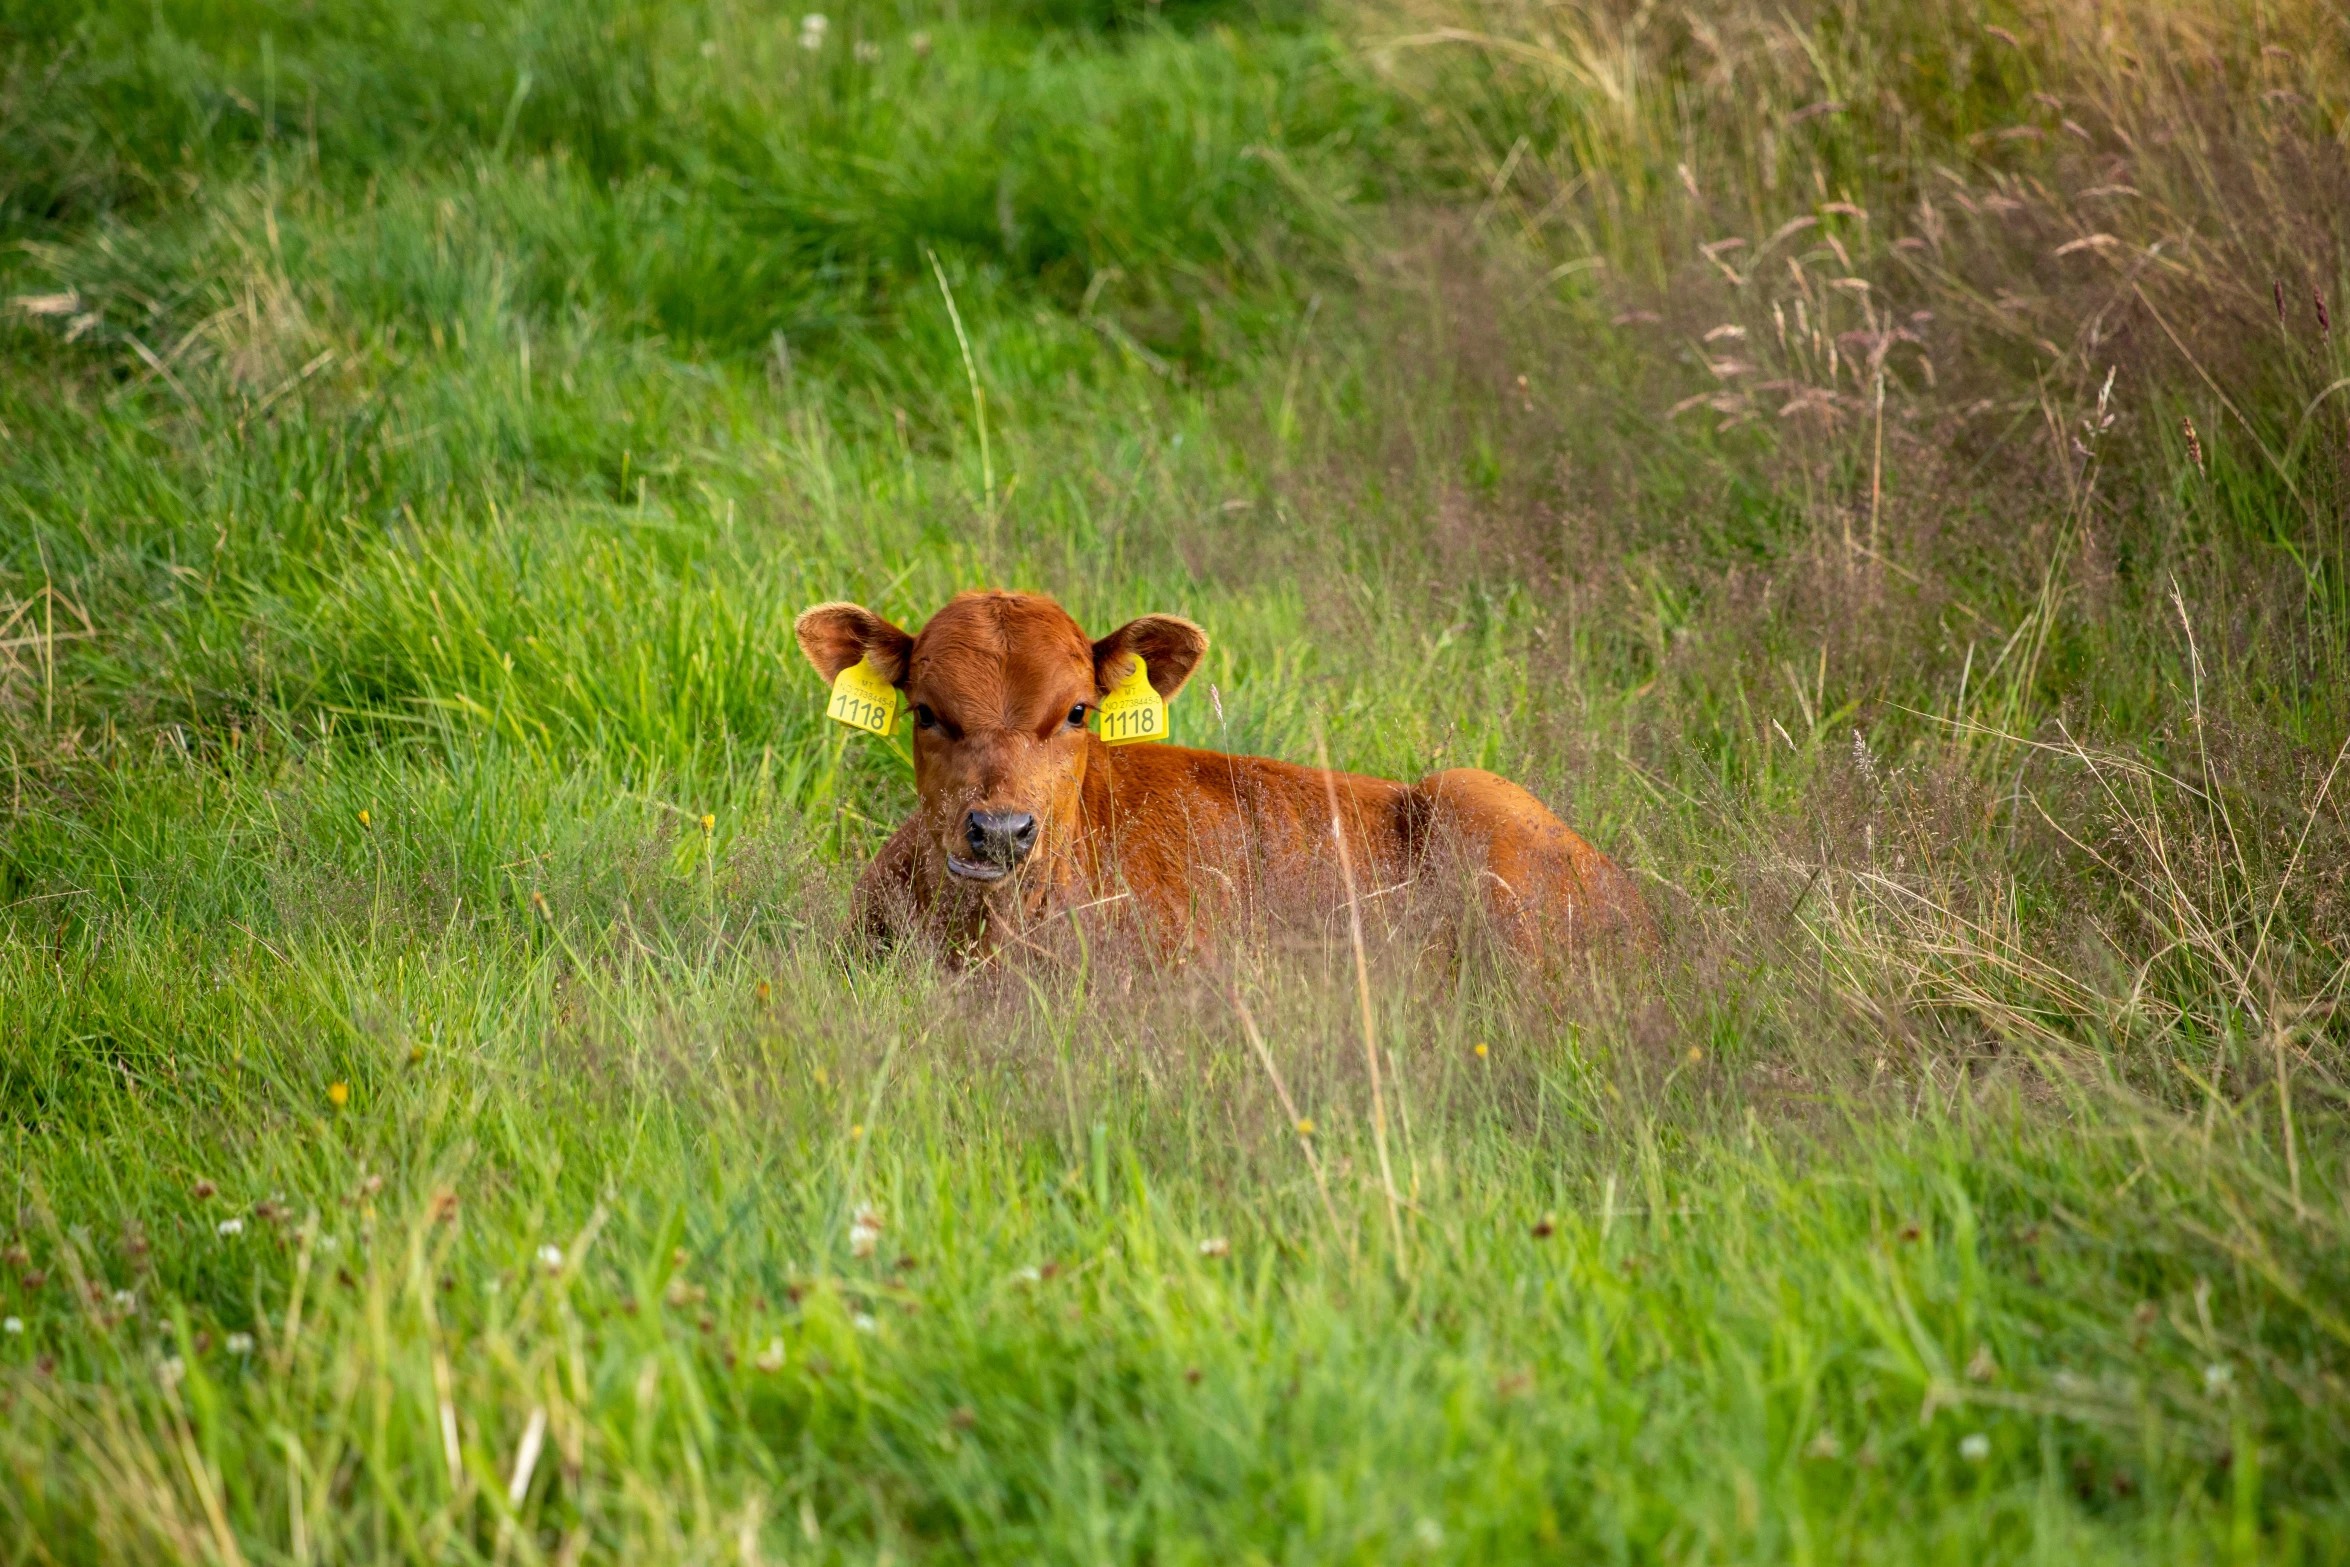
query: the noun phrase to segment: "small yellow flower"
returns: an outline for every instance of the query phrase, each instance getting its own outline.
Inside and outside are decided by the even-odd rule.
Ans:
[[[761,1002],[769,1001],[771,994],[771,987],[768,981],[762,980],[757,983],[756,991],[757,997]]]
[[[1309,1137],[1314,1133],[1314,1123],[1310,1117],[1300,1117],[1295,1124],[1295,1129],[1300,1136]]]
[[[350,1089],[347,1082],[338,1081],[329,1085],[326,1095],[333,1106],[340,1108],[348,1103],[350,1096]]]
[[[850,1134],[852,1140],[861,1139],[865,1133],[865,1127],[861,1123],[851,1125]]]
[[[706,836],[714,830],[715,820],[714,814],[706,813],[699,818],[700,828]]]
[[[1487,1058],[1489,1053],[1487,1044],[1481,1041],[1475,1047],[1474,1052],[1477,1057],[1481,1059]]]
[[[411,1065],[422,1063],[426,1055],[425,1047],[420,1044],[412,1047],[408,1057]]]
[[[1701,1061],[1704,1057],[1703,1048],[1692,1045],[1687,1052],[1687,1061],[1693,1065]]]
[[[370,826],[372,821],[371,812],[363,807],[358,813],[359,824],[364,828]]]

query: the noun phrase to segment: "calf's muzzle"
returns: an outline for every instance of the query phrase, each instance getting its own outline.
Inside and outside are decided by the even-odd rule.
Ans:
[[[1039,824],[1032,812],[971,810],[964,817],[963,836],[969,856],[950,856],[950,870],[964,878],[985,881],[1000,879],[1027,857],[1037,841]]]

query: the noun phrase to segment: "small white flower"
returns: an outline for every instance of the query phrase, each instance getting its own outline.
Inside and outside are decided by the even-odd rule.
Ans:
[[[1202,1239],[1198,1244],[1198,1251],[1203,1257],[1216,1258],[1223,1257],[1229,1253],[1230,1247],[1228,1239],[1222,1236],[1213,1236]]]
[[[854,58],[860,63],[869,65],[878,63],[882,55],[882,49],[880,43],[870,40],[859,40],[853,47]]]
[[[241,1217],[232,1217],[221,1220],[216,1226],[216,1233],[223,1238],[242,1235],[245,1223]]]
[[[1991,1451],[1991,1441],[1985,1433],[1968,1434],[1959,1444],[1959,1454],[1970,1463],[1982,1463],[1989,1458]]]
[[[327,1253],[333,1253],[339,1249],[339,1238],[332,1234],[321,1234],[318,1238],[316,1243],[320,1251]]]
[[[254,1347],[254,1337],[248,1332],[232,1332],[226,1335],[225,1348],[230,1354],[239,1355],[250,1354]]]
[[[855,1213],[850,1230],[850,1246],[853,1257],[868,1258],[874,1254],[883,1228],[881,1216],[873,1208],[861,1206]]]
[[[808,13],[801,18],[799,41],[802,48],[811,51],[818,51],[824,46],[825,36],[829,26],[828,18],[820,13]]]
[[[24,1324],[21,1318],[11,1315],[0,1321],[0,1332],[4,1332],[9,1335],[21,1335],[24,1331]]]
[[[704,58],[715,58],[718,53],[718,43],[713,39],[702,41],[700,48],[700,52]]]
[[[779,1337],[771,1339],[766,1349],[752,1360],[754,1367],[762,1372],[771,1373],[780,1371],[784,1367],[786,1356],[783,1341]]]
[[[875,1319],[872,1315],[860,1312],[854,1315],[852,1319],[852,1324],[858,1331],[866,1333],[873,1333],[877,1331],[877,1324]]]
[[[1031,1265],[1020,1268],[1013,1276],[1016,1281],[1025,1284],[1033,1284],[1041,1281],[1041,1271],[1037,1266]]]
[[[176,1386],[184,1377],[186,1368],[183,1360],[177,1356],[168,1356],[158,1363],[158,1378],[167,1388]]]
[[[138,1302],[135,1292],[125,1289],[114,1292],[112,1299],[114,1306],[125,1314],[134,1315],[138,1312]]]
[[[2212,1362],[2203,1369],[2203,1380],[2207,1392],[2216,1396],[2228,1388],[2233,1380],[2232,1368],[2224,1362]]]
[[[560,1248],[550,1243],[541,1245],[537,1252],[537,1259],[546,1270],[552,1273],[560,1270],[564,1260],[563,1254]]]

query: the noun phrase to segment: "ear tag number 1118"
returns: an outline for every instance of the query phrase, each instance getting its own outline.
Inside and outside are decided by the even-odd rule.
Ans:
[[[861,731],[887,739],[897,731],[901,703],[900,694],[867,659],[862,659],[843,670],[834,681],[825,716]]]
[[[1141,655],[1133,654],[1132,671],[1105,695],[1099,707],[1099,736],[1107,746],[1167,740],[1169,732],[1167,704],[1147,679],[1147,664]]]

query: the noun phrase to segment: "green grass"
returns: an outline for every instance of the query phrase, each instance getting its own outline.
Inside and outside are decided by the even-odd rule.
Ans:
[[[0,1315],[0,1561],[2343,1560],[2350,1452],[2350,1138],[2344,1137],[2350,446],[2350,41],[2321,6],[1742,8],[1662,13],[1422,0],[1379,11],[1238,4],[855,6],[805,48],[799,11],[564,4],[0,7]],[[1090,627],[1172,610],[1216,639],[1174,722],[1185,742],[1406,775],[1470,763],[1521,777],[1643,877],[1669,933],[1658,962],[1543,992],[1482,951],[1430,971],[1425,898],[1370,922],[1380,1121],[1344,941],[1310,929],[1175,964],[1131,950],[969,973],[844,945],[849,882],[913,797],[904,753],[827,724],[788,624],[808,602],[855,597],[913,625],[954,589],[993,582],[1055,593]]]

